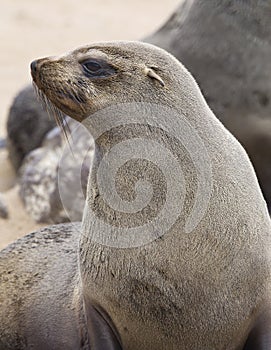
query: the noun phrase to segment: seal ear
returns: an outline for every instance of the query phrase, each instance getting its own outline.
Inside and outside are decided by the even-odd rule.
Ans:
[[[259,319],[249,334],[243,350],[270,350],[271,348],[271,319],[270,315],[266,316],[266,315]]]
[[[158,68],[157,67],[151,66],[149,67],[145,67],[144,72],[146,75],[152,79],[154,79],[158,81],[163,88],[165,85],[164,81],[162,79],[154,70]]]

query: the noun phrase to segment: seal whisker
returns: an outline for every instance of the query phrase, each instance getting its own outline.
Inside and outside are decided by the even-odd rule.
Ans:
[[[68,137],[71,133],[69,126],[66,119],[66,115],[52,103],[48,97],[40,90],[34,82],[33,81],[33,86],[38,98],[41,103],[43,107],[47,112],[50,118],[53,116],[58,126],[62,131],[66,140],[70,147],[69,137]]]

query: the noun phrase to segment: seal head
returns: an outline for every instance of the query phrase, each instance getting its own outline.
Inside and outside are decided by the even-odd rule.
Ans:
[[[162,56],[155,61],[146,47],[143,58],[137,54],[136,46],[130,45],[128,47],[122,43],[115,45],[109,43],[80,48],[67,55],[55,58],[53,57],[39,59],[31,63],[31,73],[35,84],[38,88],[39,93],[46,95],[47,100],[60,109],[64,113],[81,122],[88,116],[102,107],[106,107],[109,103],[115,102],[117,103],[130,101],[129,94],[123,94],[123,90],[133,91],[133,102],[147,100],[154,102],[153,93],[153,89],[148,89],[146,85],[155,83],[160,89],[164,88],[165,84],[161,67],[165,68],[166,62]],[[107,98],[110,94],[110,100]]]

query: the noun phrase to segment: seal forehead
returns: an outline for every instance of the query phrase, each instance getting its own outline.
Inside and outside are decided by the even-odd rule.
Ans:
[[[99,42],[92,45],[88,45],[80,47],[58,58],[66,59],[69,61],[75,59],[79,61],[90,58],[108,60],[119,64],[131,62],[137,66],[142,64],[160,67],[160,69],[171,66],[176,70],[176,62],[180,63],[171,55],[165,51],[153,45],[142,42],[120,41],[115,41],[111,42]]]
[[[140,61],[144,61],[148,58],[153,57],[157,58],[160,56],[159,53],[162,50],[150,45],[145,43],[137,42],[136,44],[133,42],[101,42],[103,43],[98,43],[94,45],[82,47],[74,51],[73,54],[78,55],[89,55],[92,57],[96,56],[100,58],[115,58],[136,59]],[[164,51],[162,55],[165,55]]]
[[[101,59],[107,59],[108,57],[108,55],[104,52],[95,48],[89,48],[87,49],[83,49],[78,51],[77,53],[77,57],[79,61],[82,59],[92,58]]]

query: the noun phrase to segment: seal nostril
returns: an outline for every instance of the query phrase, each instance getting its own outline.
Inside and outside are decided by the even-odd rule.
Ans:
[[[36,73],[37,69],[37,60],[36,60],[32,62],[31,63],[30,67],[31,69],[31,73],[34,74]]]

